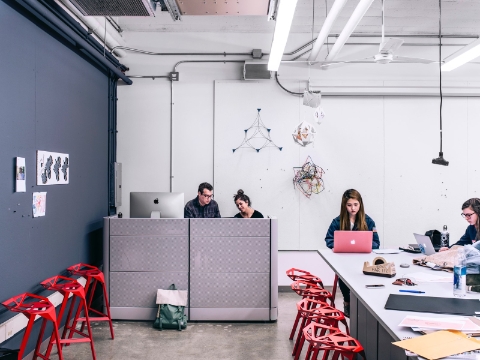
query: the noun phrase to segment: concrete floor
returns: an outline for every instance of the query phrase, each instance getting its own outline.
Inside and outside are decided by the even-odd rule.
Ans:
[[[167,359],[198,360],[227,359],[258,360],[262,359],[281,360],[292,360],[293,341],[288,339],[296,314],[296,303],[299,299],[298,294],[290,293],[279,293],[279,314],[277,323],[189,323],[187,329],[181,332],[171,330],[159,331],[151,327],[153,322],[114,321],[115,340],[111,340],[107,323],[92,323],[97,360],[120,360]],[[90,348],[89,344],[75,344],[64,349],[64,360],[83,360],[92,359]],[[337,294],[336,304],[339,309],[343,304],[340,293],[340,299]]]

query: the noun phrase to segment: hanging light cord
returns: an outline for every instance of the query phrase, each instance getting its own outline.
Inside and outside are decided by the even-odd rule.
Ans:
[[[443,104],[442,83],[442,73],[441,69],[442,63],[442,47],[441,26],[441,17],[442,13],[441,8],[441,0],[439,0],[439,15],[440,13],[439,20],[439,45],[440,43],[439,50],[439,62],[440,84],[440,153],[442,153],[442,122],[442,111]]]

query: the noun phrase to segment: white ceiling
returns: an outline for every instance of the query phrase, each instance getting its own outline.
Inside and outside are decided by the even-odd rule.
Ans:
[[[156,17],[120,17],[115,19],[124,31],[133,32],[206,32],[255,33],[272,33],[275,25],[273,21],[267,21],[267,16],[183,16],[182,21],[174,22],[167,12],[157,11]],[[439,14],[439,0],[385,0],[385,25],[387,34],[415,35],[422,34],[438,34]],[[454,35],[476,35],[480,33],[480,0],[442,0],[442,33]],[[315,24],[314,33],[318,34],[326,16],[326,2],[329,10],[335,0],[298,0],[297,6],[291,32],[296,33],[311,33],[313,18]],[[354,33],[375,34],[381,33],[381,0],[375,0]],[[334,25],[331,33],[339,33],[351,15],[360,0],[349,0]]]

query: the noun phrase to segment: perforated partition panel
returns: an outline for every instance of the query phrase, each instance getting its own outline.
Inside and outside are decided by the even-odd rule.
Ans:
[[[155,315],[155,298],[157,289],[167,289],[173,282],[179,290],[189,290],[189,300],[186,311],[190,320],[199,321],[276,321],[278,297],[277,268],[277,220],[265,219],[121,219],[114,217],[106,217],[104,227],[104,260],[106,280],[109,291],[112,316],[116,319],[151,320]]]

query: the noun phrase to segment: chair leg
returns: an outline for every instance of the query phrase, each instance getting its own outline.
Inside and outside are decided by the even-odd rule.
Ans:
[[[289,340],[293,340],[296,330],[300,317],[300,312],[297,312],[296,319],[295,317],[294,325],[293,325],[289,339]]]
[[[26,346],[28,342],[29,336],[31,332],[34,321],[35,316],[30,316],[22,341],[18,355],[18,359],[23,359],[23,354],[25,350]]]
[[[96,355],[94,347],[93,336],[90,321],[90,319],[87,311],[85,314],[86,322],[88,333],[90,339],[90,343],[93,360],[96,360]],[[84,304],[85,309],[87,305],[85,300],[85,298],[83,302]],[[79,302],[82,303],[81,301]],[[78,305],[81,306],[80,304]]]
[[[108,298],[107,291],[105,283],[102,283],[103,290],[103,294],[106,308],[108,317],[109,319],[109,323],[111,335],[111,338],[114,339],[114,331],[111,316],[109,303]]]

